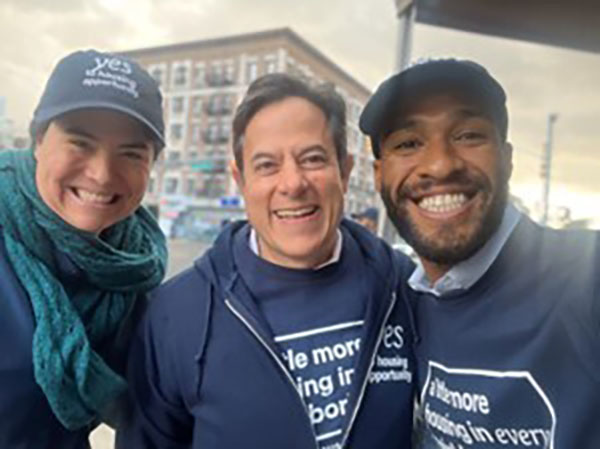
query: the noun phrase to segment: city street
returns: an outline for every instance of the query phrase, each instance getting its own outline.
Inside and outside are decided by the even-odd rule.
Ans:
[[[190,266],[194,260],[204,252],[208,245],[197,241],[183,240],[169,240],[169,264],[167,272],[167,278],[170,278]],[[93,432],[90,438],[92,449],[113,449],[113,444],[114,434],[112,430],[105,426],[101,426]]]

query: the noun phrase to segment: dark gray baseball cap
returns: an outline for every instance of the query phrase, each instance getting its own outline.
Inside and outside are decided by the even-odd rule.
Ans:
[[[439,59],[424,61],[411,66],[385,80],[377,89],[367,103],[360,116],[359,125],[362,132],[370,137],[374,157],[379,158],[380,154],[379,142],[395,113],[404,104],[429,93],[446,88],[451,88],[468,94],[473,98],[479,99],[486,104],[491,111],[501,136],[506,139],[508,123],[508,115],[506,105],[506,95],[504,89],[489,73],[484,67],[472,61],[453,59]]]
[[[157,82],[137,63],[123,56],[91,50],[72,52],[58,62],[48,80],[33,117],[30,128],[33,137],[39,127],[65,113],[80,109],[95,108],[109,109],[122,112],[136,119],[148,128],[154,136],[160,150],[165,146],[162,98]]]

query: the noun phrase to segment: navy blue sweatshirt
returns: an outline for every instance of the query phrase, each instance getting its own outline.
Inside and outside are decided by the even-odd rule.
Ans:
[[[8,260],[0,227],[0,448],[21,449],[89,449],[88,436],[94,426],[91,425],[78,431],[70,431],[64,428],[54,415],[43,392],[34,379],[32,356],[32,344],[35,322],[33,311],[28,296],[16,276]],[[57,253],[58,260],[63,270],[60,278],[67,292],[73,292],[85,283],[85,276],[63,255]],[[98,350],[100,354],[106,355],[110,352],[111,356],[104,359],[115,369],[124,364],[124,357],[119,358],[118,351],[113,353],[111,347]],[[124,356],[124,351],[119,355]]]
[[[315,449],[319,445],[305,404],[272,337],[271,331],[239,273],[233,253],[236,232],[247,232],[247,224],[240,222],[227,227],[215,244],[192,268],[160,287],[150,300],[149,308],[136,336],[129,356],[129,373],[130,389],[136,406],[129,423],[118,432],[117,448],[171,448],[220,449],[243,448],[278,449]],[[381,294],[368,298],[360,349],[349,399],[352,408],[346,416],[343,440],[345,448],[360,449],[409,448],[412,423],[412,383],[411,326],[403,298],[397,298],[396,289],[400,271],[408,270],[409,260],[397,258],[385,244],[354,223],[343,222],[341,228],[345,238],[357,244],[359,256],[365,264],[364,275],[370,285],[380,286]]]
[[[378,296],[384,293],[382,284],[372,285],[363,274],[367,266],[360,253],[360,248],[352,238],[339,239],[343,242],[340,260],[317,269],[292,269],[273,264],[255,254],[249,247],[249,232],[237,232],[234,243],[234,259],[243,281],[262,316],[300,394],[306,405],[315,430],[315,435],[322,449],[333,449],[340,446],[348,414],[354,405],[349,403],[364,325],[366,305],[371,295]]]
[[[598,233],[562,231],[541,228],[523,216],[497,259],[483,277],[467,292],[437,298],[425,293],[415,293],[420,342],[417,348],[420,393],[419,430],[420,448],[465,448],[480,449],[509,448],[600,449],[600,427],[597,422],[600,415],[600,240]]]

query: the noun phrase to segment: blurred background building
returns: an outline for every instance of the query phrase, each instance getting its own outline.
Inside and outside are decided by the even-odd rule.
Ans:
[[[176,236],[180,233],[211,233],[222,221],[243,217],[243,204],[228,168],[228,162],[232,158],[231,141],[231,125],[234,112],[250,83],[258,77],[267,73],[282,72],[294,75],[312,84],[331,82],[347,103],[348,152],[354,156],[355,163],[346,200],[346,213],[356,213],[376,203],[372,172],[372,155],[367,139],[359,132],[358,121],[360,113],[370,94],[369,90],[317,49],[287,27],[267,31],[122,52],[142,64],[160,84],[164,97],[167,146],[153,172],[146,200],[147,205],[158,213],[161,226],[168,235]]]
[[[9,149],[22,149],[30,147],[30,138],[22,132],[18,132],[13,120],[9,116],[7,108],[7,102],[5,97],[0,96],[0,150]]]
[[[11,120],[7,117],[6,110],[6,98],[0,96],[0,149],[10,148],[13,141],[13,124]]]

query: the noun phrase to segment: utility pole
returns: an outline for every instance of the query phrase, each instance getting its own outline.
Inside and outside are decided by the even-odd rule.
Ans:
[[[398,22],[397,37],[396,56],[395,71],[399,72],[406,68],[410,61],[412,46],[412,37],[414,24],[416,16],[416,3],[412,0],[395,0],[396,12]]]
[[[413,30],[417,11],[416,0],[394,0],[396,10],[397,24],[397,33],[396,56],[394,71],[399,72],[403,70],[409,65],[411,56]],[[395,230],[386,213],[381,199],[377,199],[377,207],[379,211],[378,235],[387,241],[392,242],[397,238]]]
[[[542,224],[546,225],[548,221],[549,201],[551,177],[552,158],[553,140],[553,131],[554,125],[559,115],[555,113],[549,113],[547,121],[547,132],[545,146],[545,150],[542,159],[541,174],[544,182],[543,191],[543,207]]]

